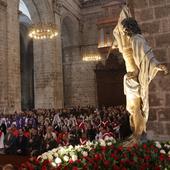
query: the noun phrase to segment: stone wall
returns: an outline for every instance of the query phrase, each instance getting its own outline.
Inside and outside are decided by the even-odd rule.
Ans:
[[[95,75],[94,74],[95,62],[86,63],[82,61],[83,54],[82,52],[86,47],[95,46],[96,49],[97,43],[96,24],[95,18],[91,19],[89,24],[89,17],[87,20],[84,16],[80,15],[80,4],[76,1],[70,1],[67,4],[64,0],[63,4],[63,8],[61,10],[61,16],[62,20],[61,24],[62,44],[62,53],[63,73],[63,77],[64,85],[63,83],[64,93],[64,105],[68,107],[70,106],[79,105],[83,106],[92,105],[96,105]],[[84,41],[85,37],[87,41]]]
[[[85,106],[90,105],[97,106],[97,99],[96,80],[96,76],[94,70],[97,62],[93,61],[88,61],[90,62],[83,61],[83,57],[93,55],[100,55],[97,47],[98,45],[98,30],[97,23],[99,19],[105,16],[105,11],[103,10],[101,2],[97,1],[95,2],[90,2],[87,4],[82,3],[81,10],[81,16],[80,21],[74,22],[75,27],[78,23],[78,30],[76,30],[77,26],[73,29],[77,31],[73,35],[79,36],[79,40],[70,44],[70,46],[64,46],[64,52],[63,57],[67,60],[63,63],[64,65],[64,76],[67,76],[64,86],[66,95],[65,94],[66,105],[76,105]],[[72,28],[70,24],[69,29]],[[110,2],[109,0],[106,2]],[[68,44],[68,37],[67,42]]]
[[[170,4],[170,0],[144,0],[142,1],[134,0],[134,11],[136,19],[139,23],[144,34],[149,43],[153,48],[154,53],[159,61],[169,63],[170,61]],[[160,72],[151,84],[150,89],[150,112],[148,126],[148,136],[152,139],[169,140],[170,136],[170,85],[169,87],[170,81],[170,75],[164,77]]]

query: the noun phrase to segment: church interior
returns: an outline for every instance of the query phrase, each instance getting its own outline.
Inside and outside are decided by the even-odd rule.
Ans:
[[[124,94],[123,78],[126,73],[126,67],[121,52],[117,49],[112,49],[114,39],[113,35],[113,31],[117,24],[119,16],[123,6],[127,2],[131,13],[138,23],[144,36],[151,47],[156,58],[170,69],[170,0],[105,0],[0,0],[0,128],[0,166],[9,163],[17,164],[13,155],[21,155],[24,161],[29,158],[25,153],[25,149],[10,150],[4,153],[4,149],[7,144],[2,144],[7,133],[16,133],[13,135],[24,135],[29,138],[28,142],[32,148],[37,147],[29,136],[35,136],[42,130],[42,135],[48,142],[41,144],[47,148],[40,151],[36,156],[58,146],[48,139],[54,137],[53,129],[58,130],[67,135],[63,135],[62,145],[67,144],[67,139],[71,124],[75,124],[74,130],[76,131],[76,122],[81,130],[83,138],[85,128],[94,124],[97,127],[99,122],[104,124],[104,128],[95,129],[97,132],[90,131],[90,135],[107,129],[113,121],[115,121],[113,127],[115,138],[122,139],[131,131],[129,125],[128,119],[128,114],[126,110],[126,98]],[[147,124],[147,138],[151,140],[166,141],[170,141],[170,75],[163,76],[160,71],[149,86],[149,116]],[[40,137],[35,143],[41,145]],[[110,114],[115,113],[116,119]],[[120,133],[121,127],[122,125],[122,134]],[[118,129],[115,128],[121,123]],[[20,163],[20,158],[16,157]]]

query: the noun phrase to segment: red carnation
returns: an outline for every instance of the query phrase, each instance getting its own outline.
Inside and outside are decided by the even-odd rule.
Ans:
[[[121,151],[123,148],[122,146],[119,146],[118,149],[119,150]]]
[[[127,170],[124,166],[122,169],[123,170]]]
[[[145,158],[144,159],[148,161],[149,159],[150,161],[150,156],[145,156]]]
[[[139,147],[137,146],[139,145],[135,144],[134,143],[133,148],[137,149]]]
[[[147,145],[145,144],[143,144],[143,148],[146,149],[147,147]]]
[[[79,159],[75,162],[80,163],[81,163],[81,160]]]
[[[70,165],[71,164],[74,162],[71,158],[69,161]]]
[[[100,155],[99,154],[95,154],[95,158],[96,160],[100,160]]]
[[[41,170],[47,170],[46,166],[42,166]]]
[[[106,149],[105,145],[104,147],[103,145],[101,148],[102,151],[105,151]]]
[[[122,155],[125,159],[127,156],[127,154],[125,153]]]
[[[158,166],[154,168],[156,169],[154,170],[160,170],[162,169]]]
[[[164,155],[162,153],[159,158],[161,162],[162,161],[164,160]]]
[[[87,165],[84,165],[83,168],[83,170],[87,170]]]
[[[154,152],[158,152],[158,149],[154,149]]]
[[[131,147],[127,147],[127,151],[131,151]]]
[[[105,166],[108,167],[110,162],[109,160],[105,160],[104,163]]]
[[[72,170],[78,170],[78,168],[77,167],[73,167]]]
[[[116,165],[114,165],[113,168],[113,170],[120,170],[120,168]]]

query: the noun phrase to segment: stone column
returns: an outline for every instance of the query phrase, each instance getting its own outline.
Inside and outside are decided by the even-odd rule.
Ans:
[[[7,92],[8,88],[7,83],[8,82],[7,79],[7,19],[6,21],[7,15],[7,5],[6,1],[0,0],[0,43],[1,41],[0,46],[0,112],[5,114],[7,112],[8,98]]]
[[[60,34],[59,32],[59,36],[52,39],[38,40],[34,40],[34,79],[35,89],[34,94],[35,92],[35,108],[58,108],[63,106],[63,100],[62,93],[63,95],[62,84],[62,77],[61,58],[61,49]],[[56,21],[57,25],[60,20],[60,17],[55,19],[55,23]],[[54,20],[50,21],[54,23]],[[44,22],[44,20],[41,21]]]
[[[7,18],[7,60],[7,81],[6,85],[7,87],[8,101],[7,108],[8,106],[8,111],[9,113],[13,113],[16,110],[20,110],[21,108],[21,92],[20,73],[20,48],[19,29],[19,15],[18,8],[19,0],[7,0],[7,16],[5,19]]]
[[[14,1],[9,0],[5,1],[6,0],[0,0],[0,42],[1,40],[0,47],[0,109],[4,114],[8,113],[12,113],[16,110],[20,110],[21,108],[21,100],[20,81],[20,69],[19,38],[19,30],[18,9],[18,0],[12,0]]]
[[[56,39],[56,50],[55,54],[56,70],[57,75],[56,73],[56,83],[55,87],[56,85],[55,91],[56,97],[55,95],[56,99],[55,97],[56,107],[59,108],[60,108],[64,106],[63,85],[63,76],[62,59],[62,51],[61,34],[61,17],[60,13],[61,13],[62,2],[60,1],[56,1],[53,6],[54,7],[53,11],[54,9],[55,18],[55,22],[57,26],[58,31],[58,35]]]

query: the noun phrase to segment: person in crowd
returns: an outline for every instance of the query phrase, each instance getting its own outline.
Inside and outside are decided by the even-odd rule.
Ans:
[[[29,150],[30,154],[32,151],[36,151],[40,153],[41,153],[42,150],[42,146],[41,148],[43,139],[40,135],[39,137],[38,130],[34,128],[32,128],[31,131],[30,137],[28,143]]]
[[[5,164],[2,168],[2,170],[17,170],[17,169],[14,165],[10,164]]]
[[[9,128],[8,127],[7,132],[4,139],[4,150],[6,154],[10,154],[15,153],[16,147],[16,136],[14,136],[12,129],[13,128]]]
[[[45,149],[44,147],[45,151],[55,148],[56,146],[57,148],[58,143],[57,145],[56,138],[57,140],[56,135],[53,131],[53,127],[51,125],[47,127],[47,131],[44,137],[44,143]]]
[[[0,130],[0,154],[3,154],[4,152],[4,135],[3,131]]]
[[[102,138],[102,127],[106,127],[106,130],[112,137],[111,132],[116,139],[119,135],[115,135],[114,126],[116,124],[125,124],[123,117],[128,114],[125,107],[119,106],[114,107],[104,107],[101,109],[97,108],[97,109],[90,107],[75,107],[68,109],[63,109],[57,116],[59,120],[60,124],[55,124],[51,125],[53,121],[54,116],[58,113],[58,110],[50,109],[39,109],[31,111],[26,111],[22,113],[17,113],[14,115],[1,115],[0,117],[2,125],[2,120],[4,120],[6,126],[7,122],[11,122],[9,125],[9,129],[4,137],[5,138],[4,143],[4,147],[7,154],[16,152],[17,148],[19,148],[22,142],[19,144],[18,140],[21,136],[25,136],[28,140],[28,144],[29,145],[25,146],[26,151],[29,151],[28,154],[34,151],[41,153],[49,150],[55,147],[59,146],[70,145],[70,144],[74,146],[78,144],[83,143],[84,139],[92,141],[96,139]],[[22,130],[22,134],[15,124],[14,118],[19,117],[19,120],[24,120],[25,123],[21,123],[20,126]],[[36,124],[36,129],[34,126],[34,121],[28,122],[31,117],[34,117]],[[122,131],[118,131],[118,133],[122,133]],[[38,119],[41,118],[41,121]],[[84,133],[86,136],[84,137]]]
[[[85,145],[88,140],[86,132],[82,132],[81,136],[79,140],[80,145]]]
[[[6,128],[5,120],[2,120],[0,127],[0,129],[4,134],[5,135],[6,135],[6,131],[7,127]]]
[[[28,151],[28,138],[24,136],[24,133],[22,129],[19,129],[19,134],[16,139],[16,153],[20,155],[26,155]]]
[[[91,123],[88,123],[87,125],[87,129],[86,133],[87,131],[87,136],[88,140],[92,141],[95,140],[96,133],[96,129],[93,127]]]

